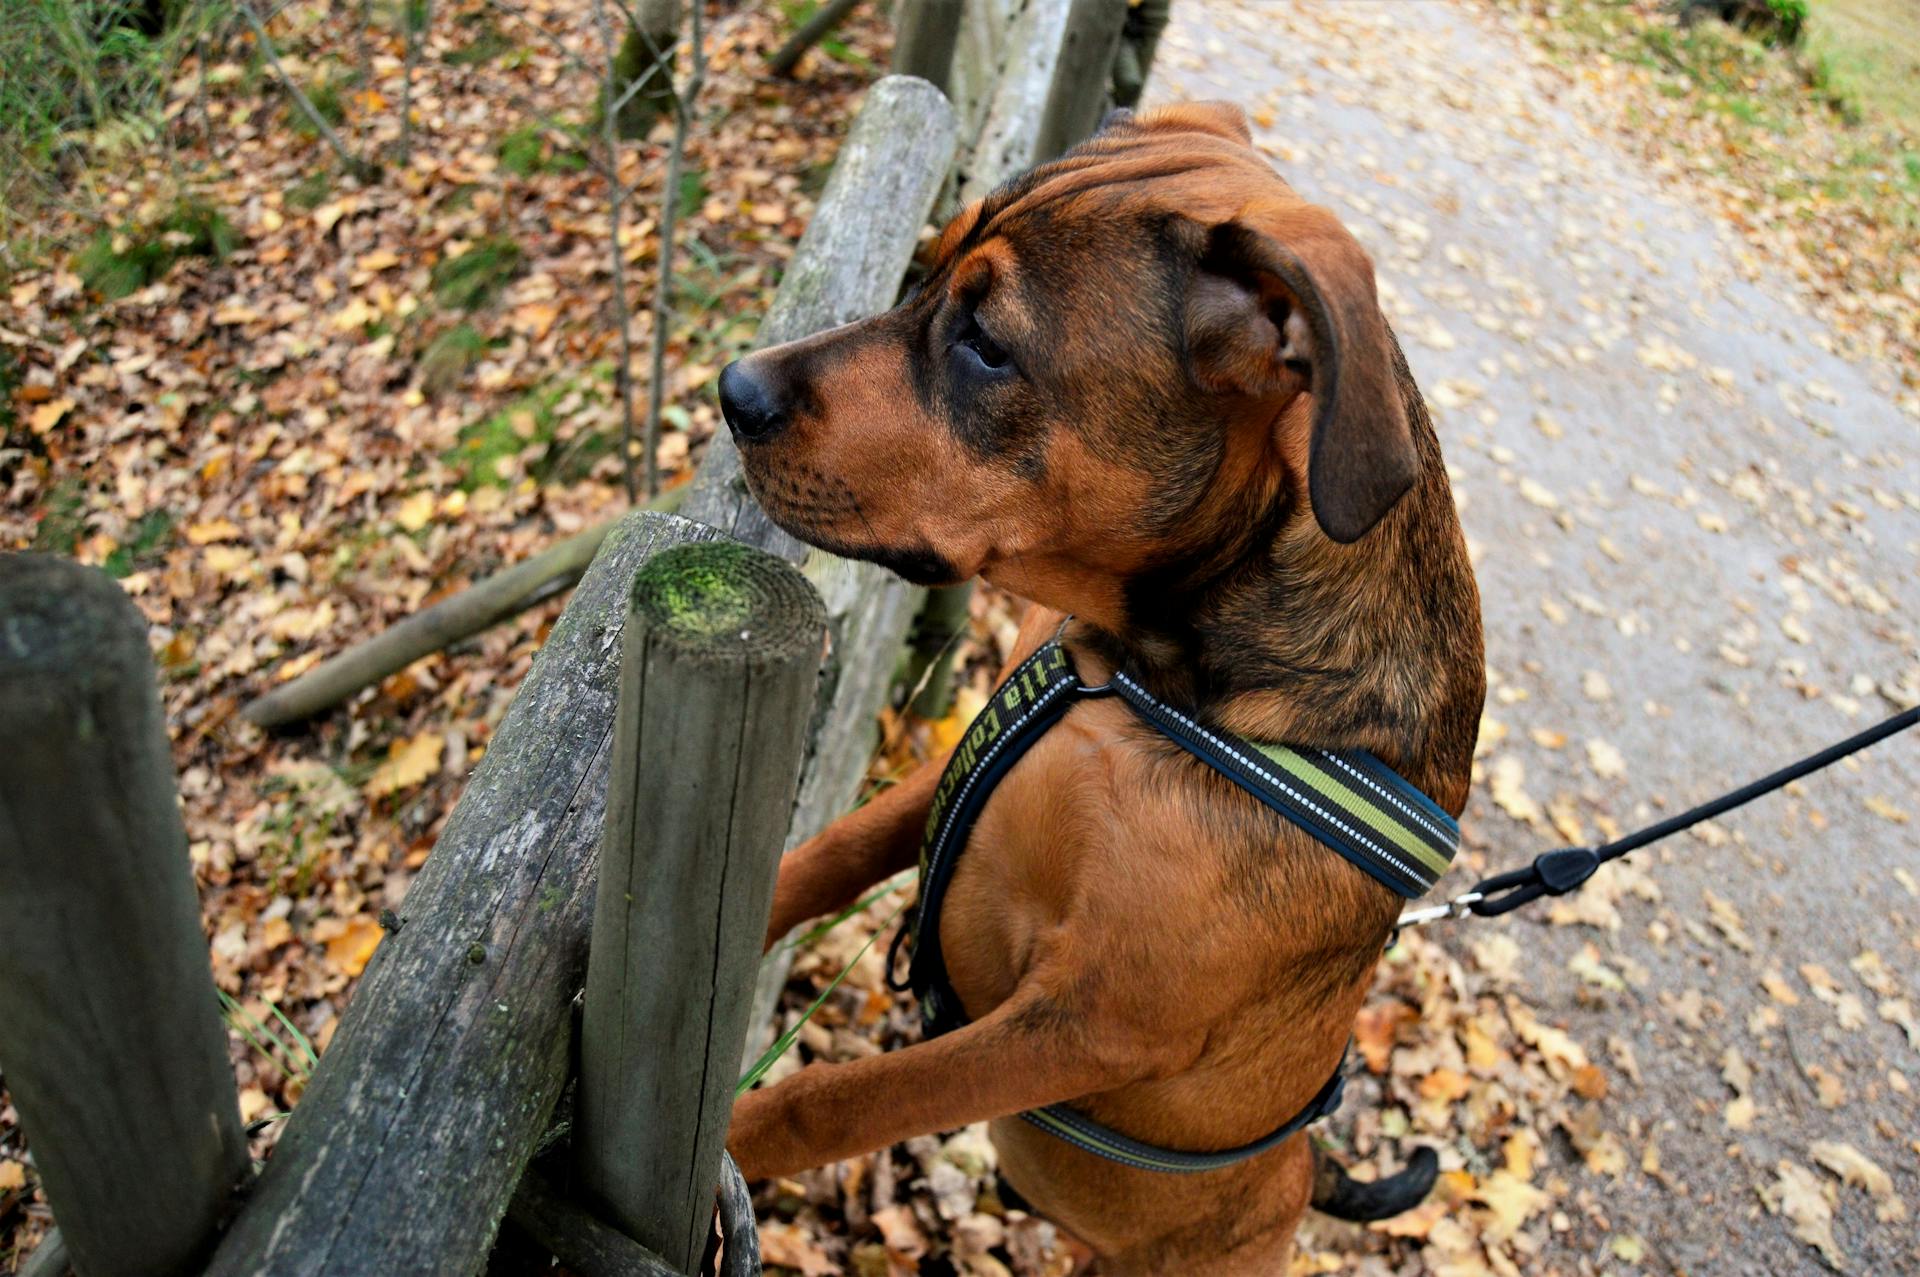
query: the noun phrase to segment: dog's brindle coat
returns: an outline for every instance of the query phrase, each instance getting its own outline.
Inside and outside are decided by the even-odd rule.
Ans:
[[[753,355],[723,374],[722,397],[753,491],[776,522],[812,544],[882,563],[923,584],[980,576],[1035,601],[1012,659],[1021,660],[1071,613],[1065,645],[1090,684],[1121,663],[1157,695],[1252,739],[1371,750],[1456,816],[1464,803],[1485,681],[1478,599],[1435,433],[1377,303],[1370,260],[1330,212],[1303,202],[1254,151],[1238,108],[1201,103],[1113,121],[1096,138],[967,209],[943,232],[922,288],[890,313]],[[971,1023],[940,1038],[851,1063],[812,1066],[737,1103],[729,1146],[750,1179],[815,1167],[922,1134],[990,1119],[1005,1178],[1100,1255],[1113,1274],[1278,1274],[1315,1175],[1306,1136],[1225,1170],[1187,1176],[1145,1172],[1095,1158],[1009,1115],[1072,1100],[1100,1122],[1161,1147],[1211,1151],[1252,1141],[1299,1111],[1336,1067],[1401,899],[1148,728],[1116,699],[1081,702],[1008,774],[983,812],[951,884],[941,927],[947,962]],[[940,766],[931,764],[785,858],[768,941],[913,863]]]

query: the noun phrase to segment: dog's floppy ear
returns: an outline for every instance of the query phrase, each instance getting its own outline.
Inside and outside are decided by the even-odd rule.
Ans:
[[[1308,488],[1317,522],[1330,539],[1349,544],[1365,534],[1416,481],[1418,460],[1396,377],[1392,342],[1378,304],[1371,262],[1352,236],[1325,209],[1299,205],[1260,219],[1262,229],[1238,219],[1208,229],[1187,306],[1188,348],[1195,375],[1207,388],[1263,397],[1298,389],[1303,375],[1315,401],[1308,460]]]

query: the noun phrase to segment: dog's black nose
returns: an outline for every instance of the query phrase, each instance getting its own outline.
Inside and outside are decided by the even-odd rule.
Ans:
[[[750,369],[746,360],[737,360],[723,369],[719,381],[719,393],[724,417],[735,438],[741,442],[759,442],[770,438],[788,426],[789,416],[787,400],[771,379]]]

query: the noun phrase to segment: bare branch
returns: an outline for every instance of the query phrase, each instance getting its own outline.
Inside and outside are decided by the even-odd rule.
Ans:
[[[270,65],[286,90],[349,171],[360,180],[371,180],[377,173],[375,166],[351,153],[344,142],[286,70],[263,23],[248,0],[236,0],[236,6],[253,31]]]
[[[671,307],[671,290],[676,246],[675,235],[685,148],[694,104],[703,86],[707,69],[704,41],[702,0],[693,0],[691,11],[692,70],[687,84],[674,92],[675,126],[662,198],[661,228],[658,253],[658,278],[654,297],[650,394],[646,422],[647,493],[657,491],[661,409],[665,396],[665,351]]]
[[[412,140],[412,96],[414,76],[418,62],[419,48],[431,19],[433,0],[401,0],[400,9],[405,30],[405,60],[402,103],[402,124],[400,150],[400,161],[403,167],[410,163]],[[416,25],[414,6],[416,2],[420,7],[420,21]]]
[[[629,503],[639,501],[639,486],[634,457],[635,425],[631,380],[632,341],[624,256],[620,240],[626,196],[619,173],[620,144],[615,110],[602,111],[602,139],[606,154],[605,172],[609,190],[609,221],[611,264],[614,283],[614,309],[621,348],[615,383],[622,417],[621,446],[624,485]],[[617,47],[604,0],[594,0],[594,13],[604,49],[604,99],[612,100],[617,74]],[[650,482],[647,491],[651,496],[653,488]],[[654,466],[650,456],[649,471]]]

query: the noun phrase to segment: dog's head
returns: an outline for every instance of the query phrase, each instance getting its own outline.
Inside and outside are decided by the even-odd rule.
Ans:
[[[1235,107],[1198,103],[1112,119],[1095,138],[964,210],[942,233],[921,287],[891,312],[749,356],[724,370],[720,396],[752,489],[771,517],[798,537],[833,551],[882,563],[917,583],[953,582],[978,573],[1023,595],[1120,625],[1130,581],[1184,565],[1220,567],[1309,508],[1323,535],[1343,544],[1361,538],[1415,481],[1417,461],[1368,256],[1328,210],[1304,202],[1251,147],[1244,115]]]

